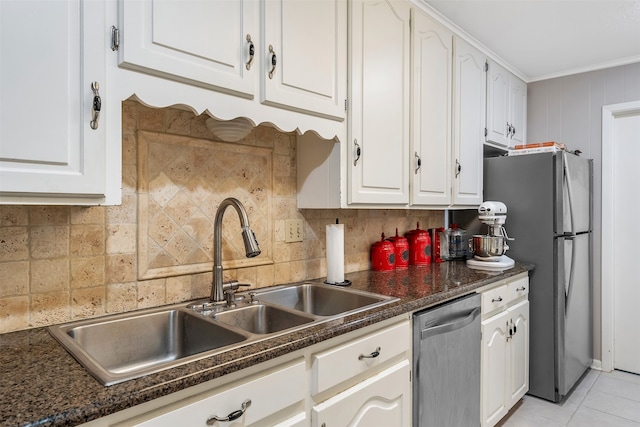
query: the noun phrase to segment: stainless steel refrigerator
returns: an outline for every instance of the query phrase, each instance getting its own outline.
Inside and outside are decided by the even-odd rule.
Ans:
[[[535,268],[530,276],[530,383],[529,394],[555,402],[562,400],[590,366],[593,360],[591,239],[592,231],[592,161],[566,152],[487,158],[484,164],[484,200],[496,200],[504,202],[507,207],[506,231],[514,240],[509,242],[508,256],[518,261],[535,264]]]

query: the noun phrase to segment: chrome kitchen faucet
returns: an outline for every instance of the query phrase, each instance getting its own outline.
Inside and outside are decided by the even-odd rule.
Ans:
[[[216,212],[214,228],[214,259],[212,287],[210,301],[215,304],[220,304],[225,302],[223,277],[222,256],[222,221],[225,210],[229,206],[233,206],[238,214],[241,224],[244,245],[247,259],[260,255],[261,251],[254,233],[250,228],[248,216],[244,207],[240,201],[234,198],[227,198],[221,202]],[[229,287],[233,290],[233,285],[238,286],[236,282],[229,282]]]

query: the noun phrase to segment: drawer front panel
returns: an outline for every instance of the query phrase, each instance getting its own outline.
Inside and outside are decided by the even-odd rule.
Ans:
[[[527,276],[522,278],[508,284],[509,300],[510,302],[520,297],[529,293],[529,281]]]
[[[482,312],[483,314],[491,312],[495,310],[500,309],[505,307],[508,301],[509,296],[508,289],[508,285],[503,285],[496,288],[486,291],[482,293]]]
[[[292,365],[254,378],[248,381],[243,380],[236,386],[232,385],[224,390],[189,404],[179,403],[178,409],[155,416],[144,416],[144,421],[125,424],[140,427],[191,426],[206,426],[206,421],[214,415],[223,418],[240,409],[246,400],[251,400],[251,404],[247,408],[241,419],[244,425],[250,425],[264,418],[304,400],[306,395],[305,370],[304,360]],[[274,384],[287,385],[278,388],[274,394]]]
[[[405,352],[409,351],[411,343],[411,332],[410,323],[406,321],[366,336],[312,356],[312,394],[317,394],[341,383]]]

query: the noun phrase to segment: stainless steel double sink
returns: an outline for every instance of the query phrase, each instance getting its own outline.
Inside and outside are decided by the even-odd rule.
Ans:
[[[282,334],[294,331],[392,302],[398,298],[311,282],[270,288],[237,294],[237,305],[233,307],[212,307],[204,301],[180,304],[52,326],[48,330],[95,378],[105,385],[111,385],[174,367]]]

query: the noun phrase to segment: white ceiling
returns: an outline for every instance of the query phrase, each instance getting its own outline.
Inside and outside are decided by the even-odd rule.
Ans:
[[[640,0],[422,0],[491,51],[527,81],[539,80],[640,61]]]

